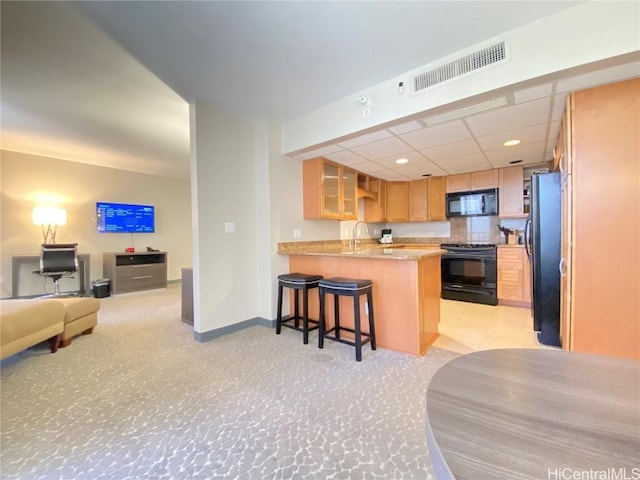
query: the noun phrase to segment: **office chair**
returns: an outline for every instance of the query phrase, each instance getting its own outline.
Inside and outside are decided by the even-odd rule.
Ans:
[[[40,269],[36,272],[43,276],[52,278],[54,285],[54,293],[46,297],[53,297],[66,296],[60,292],[59,280],[64,276],[69,276],[78,270],[77,243],[69,243],[65,244],[42,244],[40,260]]]

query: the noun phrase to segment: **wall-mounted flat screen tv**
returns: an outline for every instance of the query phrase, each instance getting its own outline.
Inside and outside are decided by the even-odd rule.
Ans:
[[[155,215],[154,206],[146,205],[96,202],[96,220],[98,233],[155,233]]]

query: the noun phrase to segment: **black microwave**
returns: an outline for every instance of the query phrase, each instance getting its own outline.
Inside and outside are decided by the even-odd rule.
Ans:
[[[446,196],[446,217],[475,216],[498,215],[498,188],[478,191],[449,193]]]

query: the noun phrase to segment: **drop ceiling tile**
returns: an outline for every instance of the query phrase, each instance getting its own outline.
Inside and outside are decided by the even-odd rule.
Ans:
[[[344,165],[354,165],[365,162],[368,160],[348,150],[341,150],[334,153],[325,154],[324,157],[331,160]]]
[[[429,159],[434,161],[456,156],[466,155],[480,152],[477,143],[470,139],[453,143],[422,149],[419,151]]]
[[[417,179],[421,178],[425,174],[430,174],[433,176],[439,176],[446,175],[446,172],[432,162],[426,162],[426,163],[396,168],[395,171],[411,178]]]
[[[309,150],[302,152],[298,154],[300,156],[304,159],[310,159],[318,157],[325,157],[327,154],[342,151],[341,147],[334,144],[326,146],[317,149]]]
[[[413,131],[418,130],[423,128],[423,126],[420,122],[416,121],[411,121],[409,122],[403,123],[399,125],[388,127],[388,130],[392,131],[394,134],[399,135],[407,133]]]
[[[472,172],[477,171],[487,170],[492,168],[490,164],[486,163],[481,165],[479,164],[469,164],[455,165],[451,166],[446,169],[449,174],[455,174]]]
[[[561,120],[562,116],[566,109],[566,103],[567,93],[562,93],[564,94],[559,94],[554,97],[553,101],[552,116],[552,120]]]
[[[538,161],[542,161],[542,157],[545,147],[545,141],[528,144],[522,144],[512,147],[485,151],[485,154],[491,164],[495,166],[499,164],[503,166],[511,161],[521,159],[530,159],[534,156],[537,156]]]
[[[476,137],[481,136],[485,136],[498,133],[504,130],[506,125],[511,129],[526,127],[546,122],[549,116],[550,104],[550,98],[544,98],[522,104],[504,107],[472,116],[465,120],[472,132]]]
[[[404,175],[395,171],[388,170],[389,173],[387,174],[383,177],[381,176],[384,180],[391,181],[409,181],[413,179],[413,178]]]
[[[392,169],[398,168],[412,164],[418,164],[425,163],[429,161],[428,159],[418,152],[412,151],[403,153],[401,157],[395,155],[388,157],[375,160],[379,164]],[[399,158],[405,158],[409,160],[408,164],[404,164],[402,165],[396,164],[396,160]]]
[[[542,124],[515,130],[511,130],[487,136],[478,137],[477,140],[483,150],[492,150],[504,148],[506,149],[515,147],[504,147],[503,145],[505,141],[515,139],[520,140],[522,144],[532,143],[542,141],[546,139],[547,129],[547,123],[540,123]]]
[[[560,120],[556,120],[558,121],[554,121],[549,124],[549,135],[547,140],[551,149],[554,147],[557,140],[559,134],[560,124],[561,124]]]
[[[458,165],[468,165],[473,164],[483,166],[483,168],[479,168],[479,170],[490,168],[491,167],[487,166],[487,161],[485,157],[482,153],[473,153],[475,154],[464,155],[456,157],[451,157],[444,159],[432,162],[444,170],[448,170],[448,167]]]
[[[599,70],[568,78],[556,81],[556,92],[561,92],[566,93],[592,87],[639,76],[640,72],[640,62],[635,62],[629,63]]]
[[[537,165],[543,163],[543,154],[540,152],[534,152],[527,155],[524,155],[519,158],[523,161],[516,165]],[[512,164],[507,160],[499,160],[497,161],[491,161],[492,168],[502,168],[516,166]]]
[[[429,127],[401,135],[399,136],[407,143],[417,149],[421,149],[455,142],[471,138],[469,131],[461,120],[456,120],[444,124]]]
[[[548,83],[546,84],[537,86],[514,92],[514,97],[516,104],[524,103],[541,98],[548,97],[552,95],[552,91],[553,83]]]
[[[352,151],[370,160],[379,159],[395,155],[401,155],[412,150],[409,146],[394,136],[393,138],[388,138],[356,147],[351,148]]]
[[[337,144],[346,149],[351,149],[354,147],[391,137],[394,135],[386,129],[379,130],[369,133],[363,135],[359,135],[349,139],[341,141]]]
[[[383,172],[388,169],[374,162],[365,162],[353,167],[357,170],[363,173],[370,174],[376,176],[378,172]]]

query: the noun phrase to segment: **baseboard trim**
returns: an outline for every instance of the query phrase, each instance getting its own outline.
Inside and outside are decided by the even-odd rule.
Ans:
[[[194,332],[194,337],[197,342],[206,342],[222,336],[255,326],[262,326],[270,328],[274,328],[276,324],[276,320],[271,320],[261,317],[256,317],[217,329],[204,332]]]

